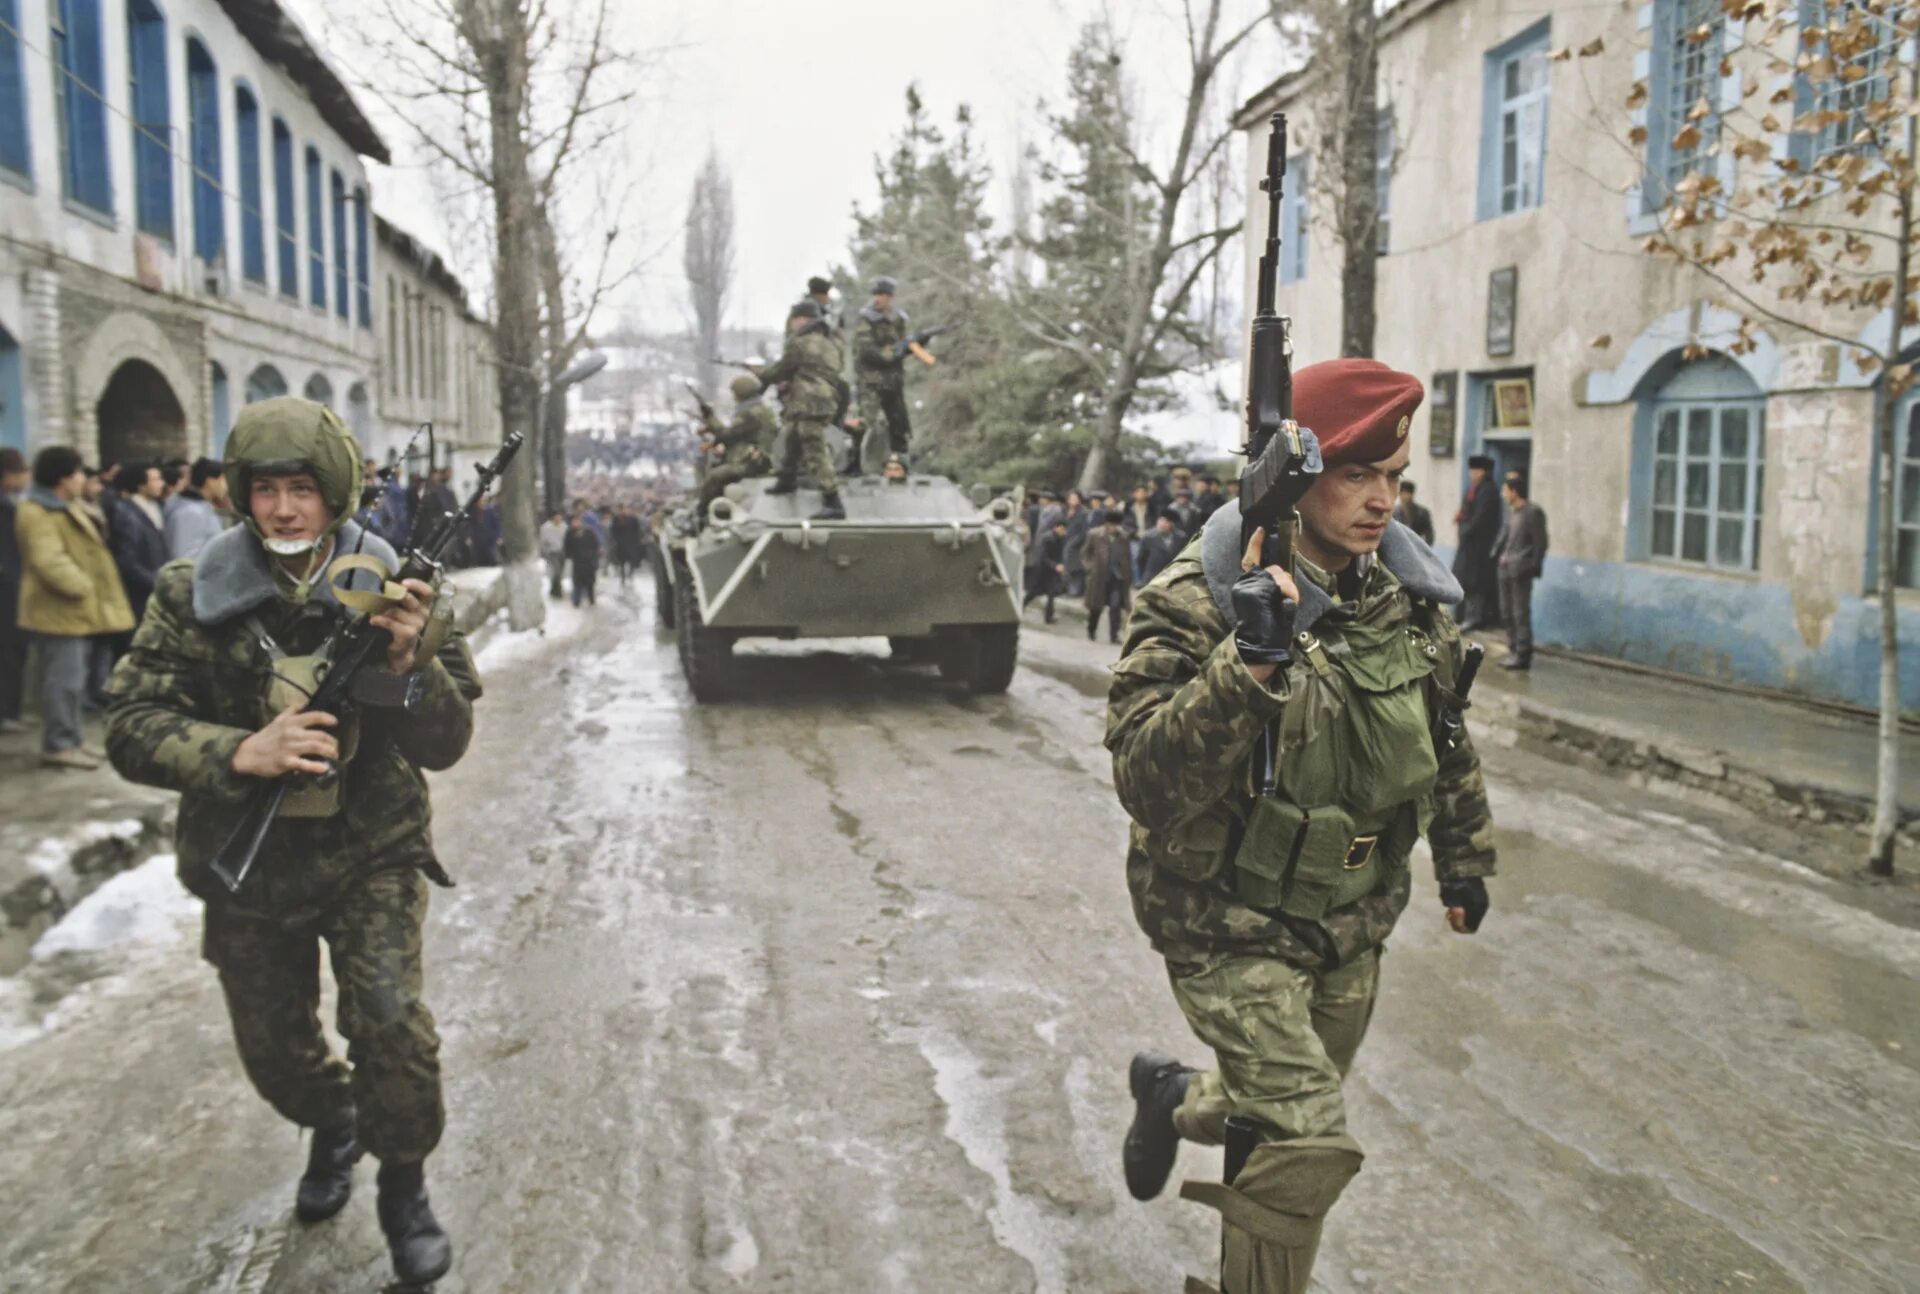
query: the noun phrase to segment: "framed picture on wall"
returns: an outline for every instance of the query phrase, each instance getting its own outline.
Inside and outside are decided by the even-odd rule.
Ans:
[[[1492,271],[1489,282],[1486,347],[1488,355],[1492,357],[1510,356],[1514,353],[1517,309],[1517,265]]]
[[[1431,396],[1429,406],[1429,427],[1430,455],[1435,458],[1451,458],[1456,452],[1457,423],[1456,419],[1458,378],[1457,371],[1434,373],[1431,384]]]
[[[1493,383],[1495,425],[1502,430],[1530,430],[1533,425],[1533,404],[1531,378],[1496,379]]]

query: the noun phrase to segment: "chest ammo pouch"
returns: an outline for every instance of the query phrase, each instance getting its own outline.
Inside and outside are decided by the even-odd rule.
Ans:
[[[1403,867],[1422,829],[1437,766],[1428,735],[1426,685],[1439,656],[1430,636],[1418,625],[1402,620],[1391,625],[1353,626],[1334,644],[1303,635],[1295,695],[1259,745],[1260,784],[1234,856],[1236,893],[1249,907],[1311,921],[1366,896]]]

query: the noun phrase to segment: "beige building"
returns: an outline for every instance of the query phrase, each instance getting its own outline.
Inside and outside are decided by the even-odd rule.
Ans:
[[[1430,395],[1415,423],[1413,475],[1448,547],[1471,453],[1526,472],[1551,521],[1553,555],[1534,604],[1541,642],[1684,673],[1870,706],[1877,687],[1877,600],[1871,598],[1874,471],[1871,437],[1874,384],[1842,346],[1772,329],[1739,343],[1737,320],[1704,277],[1640,250],[1668,185],[1693,170],[1739,180],[1731,150],[1713,150],[1717,121],[1740,106],[1742,73],[1807,110],[1836,103],[1834,87],[1756,73],[1742,23],[1726,21],[1716,0],[1655,0],[1654,4],[1515,6],[1496,0],[1408,0],[1384,20],[1380,68],[1383,210],[1375,355],[1426,380]],[[1328,200],[1314,178],[1315,116],[1329,101],[1311,67],[1283,78],[1247,103],[1236,118],[1247,143],[1249,293],[1264,231],[1263,173],[1269,113],[1286,111],[1293,134],[1279,294],[1302,365],[1339,353],[1341,253]],[[1892,312],[1834,313],[1823,325],[1871,345],[1886,337]],[[1832,127],[1795,136],[1786,147],[1802,162],[1845,144],[1849,131]],[[1911,397],[1899,413],[1915,488],[1920,488],[1920,423]],[[1681,119],[1703,100],[1712,110],[1692,151],[1672,146]],[[1901,583],[1920,585],[1920,529],[1903,530]],[[1896,55],[1892,40],[1861,59],[1870,86]],[[1920,710],[1920,650],[1904,673],[1907,708]],[[1550,53],[1600,40],[1604,54],[1556,61]],[[1634,125],[1648,128],[1650,152],[1626,143]],[[1648,87],[1645,107],[1624,106],[1636,80]],[[1920,498],[1901,505],[1920,518]]]
[[[437,466],[455,466],[464,482],[467,468],[493,455],[502,439],[492,329],[471,311],[464,287],[439,255],[384,219],[376,216],[375,315],[380,338],[379,377],[375,400],[377,414],[356,430],[368,454],[389,463],[404,463],[409,475],[426,465],[426,437],[414,442],[415,432],[424,422],[433,424]]]
[[[28,450],[70,442],[91,461],[220,452],[235,410],[246,401],[284,393],[309,394],[356,420],[369,416],[376,349],[372,303],[369,189],[361,158],[387,161],[387,150],[333,70],[288,14],[268,0],[18,0],[0,27],[0,442]]]

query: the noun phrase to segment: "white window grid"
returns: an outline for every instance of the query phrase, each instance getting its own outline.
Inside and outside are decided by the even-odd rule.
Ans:
[[[1673,12],[1667,33],[1668,83],[1662,178],[1669,193],[1689,174],[1703,168],[1703,159],[1711,157],[1717,146],[1720,124],[1718,109],[1721,81],[1720,68],[1725,52],[1725,15],[1720,0],[1674,0]],[[1689,115],[1703,98],[1717,110],[1695,123],[1700,138],[1689,148],[1678,147],[1671,141],[1689,125]],[[1711,34],[1704,40],[1694,40],[1692,34],[1705,27]]]
[[[1498,124],[1498,208],[1501,215],[1538,206],[1541,202],[1549,75],[1547,42],[1532,42],[1503,59],[1496,70],[1496,90],[1500,94]]]
[[[1898,63],[1902,39],[1897,22],[1903,10],[1893,7],[1878,15],[1856,0],[1807,0],[1804,22],[1827,29],[1849,25],[1856,16],[1863,18],[1875,35],[1875,42],[1865,50],[1839,62],[1858,68],[1865,74],[1852,80],[1839,75],[1807,80],[1808,110],[1811,114],[1843,113],[1839,120],[1826,121],[1813,132],[1813,151],[1815,159],[1832,153],[1854,151],[1862,146],[1854,141],[1869,125],[1865,114],[1870,105],[1890,94],[1889,73]],[[1822,40],[1818,52],[1831,55],[1830,47]]]
[[[1905,430],[1900,455],[1896,520],[1896,549],[1895,582],[1899,587],[1920,588],[1920,400],[1909,400],[1905,407]]]
[[[1394,167],[1395,125],[1394,113],[1392,107],[1381,107],[1376,114],[1376,143],[1375,188],[1376,213],[1375,248],[1377,255],[1388,255],[1390,248],[1391,206],[1391,180]]]
[[[1757,570],[1764,480],[1764,414],[1759,402],[1667,402],[1656,407],[1654,469],[1650,513],[1650,556],[1658,559],[1739,571]]]

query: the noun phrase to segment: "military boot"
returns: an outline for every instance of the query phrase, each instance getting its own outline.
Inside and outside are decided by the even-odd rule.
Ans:
[[[782,495],[794,493],[797,488],[796,473],[780,473],[775,476],[774,483],[765,490],[766,495]]]
[[[383,1164],[379,1170],[377,1210],[379,1221],[388,1243],[394,1271],[402,1284],[427,1285],[444,1275],[452,1264],[452,1249],[449,1236],[433,1216],[425,1186],[422,1163],[405,1164]]]
[[[838,491],[829,491],[822,495],[822,507],[812,516],[811,520],[838,520],[846,518],[846,513]]]
[[[303,1222],[311,1223],[334,1217],[345,1205],[351,1196],[353,1166],[364,1154],[356,1141],[352,1125],[336,1131],[315,1128],[312,1134],[308,1164],[298,1184],[296,1199],[296,1217]]]
[[[1123,1148],[1123,1170],[1130,1193],[1138,1200],[1154,1199],[1163,1189],[1175,1161],[1180,1138],[1172,1117],[1183,1101],[1194,1070],[1161,1053],[1143,1050],[1132,1059],[1129,1074],[1130,1088],[1136,1103],[1135,1117],[1127,1133]]]

